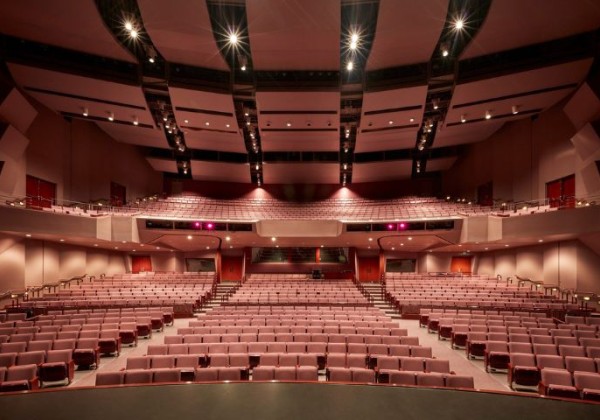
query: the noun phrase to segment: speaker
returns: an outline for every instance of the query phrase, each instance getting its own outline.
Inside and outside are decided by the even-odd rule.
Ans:
[[[594,120],[600,116],[600,100],[588,83],[584,83],[571,98],[564,107],[563,110],[574,126],[578,130],[589,121]]]
[[[38,114],[37,110],[33,107],[21,92],[14,87],[0,102],[0,118],[6,121],[22,133],[26,133],[29,128]]]

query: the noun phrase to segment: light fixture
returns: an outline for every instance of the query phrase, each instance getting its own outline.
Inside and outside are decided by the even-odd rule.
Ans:
[[[460,30],[464,27],[464,22],[463,20],[459,18],[454,23],[454,25],[455,29]]]
[[[373,240],[373,238],[368,238],[369,242],[372,242]]]
[[[133,29],[133,25],[130,21],[126,21],[125,24],[125,29],[128,31],[132,31]]]
[[[240,55],[238,58],[240,65],[241,72],[242,71],[246,71],[247,69],[247,63],[248,65],[247,57],[243,55]]]
[[[186,119],[185,118],[184,123],[188,124],[189,122],[190,121]]]
[[[230,236],[226,236],[225,239],[226,241],[230,241],[231,239],[231,237]]]
[[[449,55],[449,51],[448,46],[446,43],[442,43],[440,46],[440,49],[442,57],[446,57]]]
[[[421,151],[425,150],[424,149],[424,145],[422,144],[421,144],[418,146],[418,150]]]
[[[352,71],[353,69],[353,62],[351,61],[350,60],[347,64],[346,68],[348,71]]]
[[[137,30],[133,29],[130,32],[130,37],[134,39],[136,39],[138,37],[138,33]]]
[[[519,113],[519,109],[518,105],[513,105],[512,108],[512,114],[515,115]]]
[[[190,235],[188,235],[187,238],[188,240],[192,240],[193,237]]]
[[[33,235],[29,234],[24,235],[28,238],[29,238]]]
[[[343,169],[346,170],[347,170],[348,166],[346,163],[343,165]]]
[[[235,32],[231,32],[228,36],[228,39],[229,43],[233,45],[237,45],[237,44],[239,40],[238,36]]]
[[[412,237],[408,237],[408,240],[411,241],[414,239]]]
[[[411,121],[411,123],[415,121],[415,119],[414,118],[410,118],[409,121],[410,123]]]
[[[271,240],[273,242],[275,242],[277,240],[276,237],[272,237]]]
[[[492,116],[491,111],[487,110],[485,113],[485,119],[489,119],[487,120],[491,119]]]
[[[230,128],[230,124],[226,124],[226,128]]]
[[[461,114],[460,118],[460,122],[463,123],[464,123],[468,120],[466,120],[466,116],[465,114]]]
[[[287,127],[291,127],[292,126],[291,122],[287,122],[286,125]]]
[[[110,112],[108,115],[108,120],[112,122],[113,120],[114,122],[114,113]]]
[[[58,241],[62,242],[65,242],[65,239],[61,239]]]
[[[84,107],[83,109],[83,113],[82,113],[84,117],[87,117],[89,115],[89,111],[87,107]]]
[[[134,117],[133,121],[133,125],[137,126],[139,125],[139,121],[137,117]]]
[[[436,110],[439,108],[440,102],[439,98],[436,98],[432,99],[432,101],[433,109]]]
[[[393,120],[389,120],[388,123],[389,125],[393,125],[394,121],[393,123]]]
[[[360,36],[356,33],[352,33],[350,37],[350,44],[349,46],[351,50],[356,50],[358,45],[359,37]]]
[[[157,57],[157,53],[153,46],[151,45],[146,45],[145,47],[145,51],[148,58],[148,60],[150,63],[154,63],[155,62]]]

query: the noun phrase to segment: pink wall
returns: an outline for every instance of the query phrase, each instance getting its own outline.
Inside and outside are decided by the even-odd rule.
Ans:
[[[48,109],[32,100],[38,111],[38,116],[25,134],[30,142],[26,152],[26,163],[13,175],[24,178],[26,173],[57,184],[57,196],[59,200],[86,201],[101,199],[108,199],[110,194],[110,182],[114,181],[127,187],[127,198],[131,200],[137,197],[155,193],[161,190],[161,174],[155,172],[139,152],[136,147],[117,142],[106,134],[93,123],[79,120],[68,122]],[[24,195],[24,181],[23,188],[19,188],[18,195]]]
[[[86,274],[98,276],[101,274],[112,275],[126,272],[126,264],[124,254],[96,248],[89,248],[72,245],[33,239],[21,238],[15,236],[0,234],[0,292],[15,289],[21,289],[27,286],[33,286],[56,282],[61,279],[69,278]]]
[[[534,246],[512,248],[477,254],[474,263],[474,273],[485,274],[492,276],[499,274],[505,278],[518,276],[550,284],[556,284],[563,288],[598,292],[600,288],[600,257],[584,244],[577,240],[546,243]]]
[[[582,174],[589,162],[578,157],[571,139],[577,132],[563,109],[564,103],[560,103],[533,120],[529,118],[507,123],[487,140],[469,146],[465,154],[443,177],[443,189],[445,193],[457,196],[475,197],[478,185],[493,181],[494,198],[503,201],[519,201],[545,198],[545,183],[575,173],[576,177],[576,194],[582,197],[600,192],[589,189],[584,183]]]

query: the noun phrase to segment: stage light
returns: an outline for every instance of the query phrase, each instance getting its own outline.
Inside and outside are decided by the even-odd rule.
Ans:
[[[195,228],[199,228],[201,227],[201,223],[199,222],[194,222],[194,226]]]
[[[395,226],[392,224],[388,224],[387,227],[387,229],[391,231],[391,230],[395,230]]]
[[[403,222],[398,225],[400,229],[401,230],[405,230],[407,228],[407,224]]]

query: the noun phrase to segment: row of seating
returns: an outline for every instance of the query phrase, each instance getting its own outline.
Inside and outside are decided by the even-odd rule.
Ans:
[[[598,354],[600,348],[594,347],[586,348],[579,346],[561,345],[557,347],[553,345],[537,345],[534,347],[528,343],[509,343],[503,342],[487,341],[484,355],[484,363],[486,371],[490,371],[494,372],[507,370],[510,359],[510,355],[515,353],[524,354],[532,354],[538,356],[555,356],[564,358],[569,357],[579,357],[583,358],[587,357],[593,360]]]
[[[74,377],[74,361],[72,357],[73,353],[68,349],[61,350],[55,350],[19,353],[13,363],[9,364],[4,363],[0,364],[0,391],[32,390],[44,386],[69,385]]]
[[[317,321],[317,325],[271,325],[267,326],[258,324],[252,325],[212,326],[196,326],[195,321],[190,327],[178,328],[177,334],[232,334],[249,333],[264,334],[268,333],[283,334],[334,334],[353,335],[357,334],[368,335],[391,335],[402,336],[407,334],[405,329],[394,327],[395,324],[391,322],[380,323],[374,322],[360,322],[363,326],[353,326],[353,321],[348,321],[348,325],[339,326],[339,322]],[[310,324],[306,322],[303,324]]]
[[[232,342],[228,343],[220,342],[208,343],[192,342],[181,342],[171,343],[167,335],[163,345],[148,345],[148,355],[152,352],[168,352],[159,354],[186,354],[192,351],[204,354],[209,353],[228,353],[228,352],[257,354],[271,352],[289,352],[300,353],[304,352],[320,354],[325,354],[333,352],[340,353],[385,354],[408,356],[409,351],[413,354],[431,354],[431,347],[419,346],[417,337],[404,337],[406,341],[394,344],[364,343],[317,342],[239,342]]]
[[[101,354],[119,356],[122,346],[122,336],[130,337],[129,331],[123,332],[116,330],[105,330],[100,333],[95,332],[88,334],[70,334],[58,335],[54,338],[36,339],[26,342],[25,341],[0,343],[0,354],[18,352],[40,350],[49,350],[55,347],[55,343],[59,343],[59,345],[64,345],[68,342],[72,343],[80,340],[97,339]]]
[[[339,344],[346,346],[362,344],[373,345],[419,345],[418,337],[410,336],[370,335],[354,334],[356,335],[326,334],[301,334],[243,333],[241,334],[225,334],[221,335],[215,334],[204,335],[200,334],[193,334],[165,336],[164,340],[166,344],[196,343],[213,344],[223,343],[221,344],[237,343],[257,345],[261,343],[269,343],[274,346],[277,343],[306,343],[310,342],[317,343]]]
[[[103,338],[111,336],[115,332],[125,345],[137,346],[138,338],[150,338],[153,331],[161,331],[162,328],[158,325],[153,325],[150,320],[139,320],[135,322],[110,323],[100,324],[72,325],[56,325],[40,327],[39,332],[33,333],[17,333],[0,335],[0,343],[4,342],[11,343],[35,341],[36,340],[59,339],[96,338]]]
[[[552,355],[537,355],[525,353],[511,353],[508,367],[508,382],[512,389],[519,389],[525,387],[537,387],[540,380],[540,372],[545,368],[565,369],[571,373],[578,372],[600,373],[600,358],[595,359],[591,358],[574,356],[568,356],[564,357]]]
[[[574,372],[572,373],[567,370],[552,368],[545,368],[541,370],[541,379],[539,385],[539,394],[549,396],[565,398],[580,399],[600,402],[600,374],[585,372]]]

